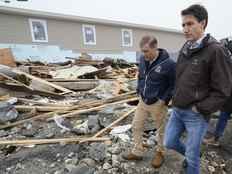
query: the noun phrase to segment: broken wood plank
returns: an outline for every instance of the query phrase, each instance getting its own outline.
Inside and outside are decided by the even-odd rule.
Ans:
[[[0,129],[4,129],[20,125],[27,122],[32,121],[38,120],[41,119],[47,118],[51,116],[54,116],[55,114],[62,113],[66,113],[69,111],[54,111],[56,112],[51,112],[38,115],[27,119],[21,120],[8,124],[0,126]]]
[[[49,78],[45,79],[50,82],[98,82],[101,80],[97,79],[76,79],[62,78],[57,78],[47,79]],[[101,79],[104,81],[114,81],[114,79]]]
[[[130,91],[130,92],[118,95],[118,96],[113,97],[106,99],[100,100],[96,100],[89,102],[85,103],[84,101],[82,104],[76,106],[72,106],[72,109],[70,110],[72,110],[88,106],[89,107],[94,107],[100,105],[106,104],[107,103],[119,101],[124,99],[128,99],[134,97],[136,97],[136,92],[134,91]]]
[[[18,111],[25,112],[30,111],[34,109],[40,112],[47,112],[59,110],[67,110],[69,109],[68,105],[67,107],[61,106],[63,107],[59,106],[36,106],[20,105],[15,105],[15,107],[17,110]]]
[[[75,138],[70,137],[72,138],[67,138],[51,139],[36,139],[20,140],[2,140],[0,141],[0,145],[31,145],[48,144],[65,143],[77,143],[81,141],[90,142],[108,141],[111,139],[107,137],[99,138],[78,138],[73,137]]]
[[[12,123],[5,125],[0,126],[0,129],[10,128],[11,127],[19,125],[25,123],[29,121],[33,121],[41,119],[45,119],[53,116],[57,114],[61,114],[66,113],[71,110],[65,110],[67,111],[62,110],[58,110],[58,111],[46,113],[44,114],[38,115],[29,119],[22,120]],[[97,110],[111,105],[125,103],[131,101],[138,100],[138,97],[134,97],[134,98],[124,100],[111,103],[102,105],[102,106],[95,107],[88,109],[79,110],[75,110],[69,114],[59,115],[62,117],[72,117],[82,113],[86,113],[88,112]]]
[[[16,109],[19,111],[26,112],[35,109],[38,111],[45,112],[60,110],[73,110],[86,108],[90,108],[95,107],[97,106],[106,104],[111,102],[123,100],[122,99],[130,98],[134,97],[130,94],[134,94],[134,92],[130,92],[108,99],[99,101],[99,100],[91,102],[84,103],[79,105],[71,106],[52,106],[34,106],[20,105],[16,105]],[[25,101],[27,100],[25,99],[21,99]]]
[[[72,90],[79,91],[83,91],[90,90],[98,86],[99,83],[97,82],[90,82],[86,81],[78,82],[71,82],[65,81],[67,82],[52,82],[52,83],[66,88]]]
[[[33,100],[29,99],[22,98],[18,98],[19,103],[20,102],[27,103],[36,104],[44,106],[44,105],[47,106],[59,107],[63,107],[66,106],[64,107],[73,106],[71,105],[64,105],[53,103],[47,103]]]
[[[29,74],[16,69],[12,69],[12,71],[18,74],[22,74],[26,76],[28,78],[39,82],[43,84],[45,84],[54,88],[60,91],[65,92],[71,93],[75,93],[74,91],[67,89],[58,85],[52,83],[40,78],[33,76]]]
[[[18,84],[25,87],[26,88],[33,91],[34,89],[28,86],[23,83],[16,80],[9,76],[5,74],[0,72],[0,76],[6,77],[5,78],[10,80],[16,83],[17,84]]]
[[[92,137],[93,139],[101,136],[105,133],[109,132],[110,130],[120,122],[126,118],[136,110],[136,108],[137,107],[133,108],[124,114],[119,118],[103,129],[98,132],[93,136]],[[79,143],[83,143],[87,141],[84,141],[86,140],[82,141]]]
[[[61,115],[59,117],[67,118],[68,117],[73,117],[79,114],[81,114],[93,111],[100,109],[101,109],[108,106],[120,104],[124,103],[138,100],[138,97],[134,97],[134,98],[124,100],[110,103],[101,105],[99,106],[87,109],[73,111],[73,112]]]
[[[47,111],[64,110],[78,110],[86,108],[86,109],[95,107],[100,105],[104,105],[105,104],[114,102],[129,99],[135,97],[135,93],[134,91],[119,95],[118,96],[103,100],[95,100],[90,102],[82,103],[78,105],[70,106],[61,106],[60,108],[54,107],[50,107],[32,106],[23,106],[17,105],[19,106],[18,109],[24,109],[25,111],[29,111],[29,110],[37,108],[39,112],[40,111],[44,111],[43,112]],[[63,108],[66,107],[68,108]]]
[[[58,99],[62,99],[66,96],[63,96],[57,93],[47,91],[43,91],[35,89],[32,91],[27,88],[26,88],[23,86],[13,83],[2,83],[0,80],[0,90],[7,91],[5,92],[10,94],[10,96],[21,97],[29,96],[33,94],[35,95],[39,95],[48,97],[52,97]],[[21,94],[22,92],[22,96]]]
[[[109,67],[104,67],[106,68],[99,69],[95,71],[91,72],[88,72],[82,75],[79,75],[78,78],[85,78],[88,77],[86,78],[91,77],[89,78],[94,77],[101,75],[105,75],[108,68]]]
[[[67,113],[67,111],[71,111],[73,110],[82,109],[86,107],[88,107],[92,108],[97,106],[102,105],[105,103],[110,102],[121,100],[123,100],[125,98],[129,98],[133,97],[129,95],[134,94],[135,94],[135,91],[130,91],[132,92],[125,93],[115,97],[104,100],[100,100],[87,102],[83,102],[81,105],[73,106],[72,106],[66,111],[62,110],[60,110],[43,114],[39,115],[36,116],[29,119],[22,120],[12,123],[5,125],[0,126],[0,129],[3,129],[19,125],[29,121],[31,121],[46,118],[48,118],[57,114]]]
[[[127,112],[122,116],[116,120],[106,127],[95,134],[92,138],[94,138],[98,137],[102,135],[108,131],[110,131],[112,128],[113,127],[123,120],[131,114],[137,109],[135,108],[133,108]]]

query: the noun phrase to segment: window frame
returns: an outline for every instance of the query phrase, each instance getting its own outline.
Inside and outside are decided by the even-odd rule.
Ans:
[[[96,45],[96,29],[95,25],[83,24],[82,25],[82,29],[83,41],[84,45]],[[86,39],[86,35],[85,30],[86,32],[85,28],[88,28],[86,27],[94,29],[93,30],[93,32],[94,42],[87,42]]]
[[[122,44],[123,47],[133,47],[133,30],[132,29],[128,29],[125,28],[121,29]],[[130,36],[130,42],[131,40],[130,44],[126,44],[124,38],[124,33],[125,31],[129,32]]]
[[[47,43],[48,41],[48,34],[47,25],[47,21],[45,20],[39,19],[35,19],[31,18],[29,19],[30,29],[32,40],[32,42],[40,42]],[[33,23],[34,21],[37,22],[39,22],[43,25],[45,33],[45,38],[47,39],[43,40],[39,40],[35,38],[33,27]]]

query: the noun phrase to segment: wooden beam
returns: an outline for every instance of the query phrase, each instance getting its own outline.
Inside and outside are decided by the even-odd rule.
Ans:
[[[43,112],[48,111],[65,110],[78,110],[86,108],[86,109],[95,107],[101,105],[114,102],[115,101],[119,101],[125,99],[135,97],[132,95],[136,92],[132,91],[118,96],[103,100],[96,100],[88,102],[84,102],[78,105],[70,106],[55,106],[54,104],[54,107],[42,106],[29,106],[17,105],[16,108],[19,111],[25,112],[30,110],[35,109],[38,111],[42,111]],[[21,100],[23,101],[27,101],[29,102],[31,100],[23,99]]]
[[[40,78],[33,76],[29,74],[16,69],[12,69],[14,68],[10,69],[15,73],[19,74],[23,74],[24,75],[30,79],[34,80],[47,85],[52,87],[60,91],[65,92],[71,93],[75,93],[74,91],[67,89],[58,85],[52,83]]]
[[[51,117],[49,116],[54,116],[56,114],[61,113],[61,111],[54,111],[56,112],[51,112],[38,115],[37,116],[22,120],[17,121],[12,123],[0,126],[0,129],[4,129],[16,126],[23,124],[27,122],[41,119]],[[66,113],[66,111],[62,111],[65,113]]]
[[[136,108],[133,108],[124,114],[119,118],[103,129],[98,132],[93,136],[91,137],[94,139],[101,136],[105,133],[108,132],[115,126],[120,122],[126,118],[136,110]],[[82,141],[79,143],[83,143],[87,141],[84,141],[86,140]]]
[[[0,126],[0,129],[4,129],[19,125],[27,122],[30,121],[41,119],[45,119],[54,116],[56,114],[61,114],[66,113],[70,111],[70,109],[68,110],[60,110],[43,114],[39,115],[36,116],[29,119],[21,120],[13,123],[7,124],[9,125],[4,125]],[[97,110],[105,107],[108,106],[117,104],[126,103],[126,102],[138,100],[138,97],[134,97],[134,98],[124,100],[111,103],[102,105],[100,106],[95,107],[88,109],[79,110],[75,110],[72,112],[67,114],[61,115],[59,116],[64,117],[73,117],[79,114],[86,113],[88,112]],[[70,108],[72,108],[71,106]]]
[[[18,84],[25,87],[26,88],[32,91],[34,90],[34,89],[28,86],[23,83],[16,80],[9,76],[5,74],[0,72],[0,76],[2,76],[16,83],[17,84]]]
[[[92,138],[96,138],[103,135],[105,133],[109,131],[120,122],[126,118],[136,110],[136,108],[133,108],[124,114],[119,118],[106,127],[95,134]]]
[[[18,98],[18,100],[19,102],[28,103],[36,104],[44,106],[50,106],[59,107],[63,107],[66,106],[64,107],[73,106],[71,105],[64,105],[53,103],[47,103],[33,100],[29,99],[22,98]]]
[[[84,108],[87,107],[93,108],[94,107],[105,104],[106,102],[110,102],[112,103],[114,101],[123,100],[125,98],[131,98],[130,95],[135,93],[135,91],[133,91],[131,92],[125,93],[121,95],[104,100],[96,100],[88,102],[83,102],[82,104],[74,106],[71,106],[67,111],[61,110],[56,111],[43,114],[38,115],[29,119],[22,120],[12,123],[5,125],[0,126],[0,129],[3,129],[19,125],[29,121],[31,121],[46,118],[48,118],[56,114],[68,113],[66,112],[69,111],[80,109],[79,110]]]
[[[114,79],[99,79],[101,80],[97,79],[75,79],[61,78],[56,78],[48,79],[49,78],[45,79],[50,82],[99,82],[100,80],[107,81],[114,81]]]
[[[116,101],[121,98],[117,97],[114,97],[116,98],[111,98],[110,100],[106,99],[108,100],[98,101],[94,101],[90,103],[83,104],[74,106],[58,106],[54,105],[50,106],[36,106],[20,105],[16,105],[15,107],[18,111],[25,112],[35,109],[38,111],[43,112],[47,112],[59,110],[74,110],[88,107],[91,108],[99,105],[103,105],[111,102],[114,102],[115,99]],[[38,103],[36,102],[32,101],[34,100],[20,99],[21,101],[25,101],[29,102],[31,101],[32,103]],[[125,94],[119,96],[122,98],[126,96],[128,96],[128,92],[125,96]],[[38,102],[39,105],[41,103],[39,102]],[[128,101],[130,101],[129,99]]]
[[[16,94],[20,93],[24,93],[24,95],[19,95],[20,97],[25,96],[29,95],[28,94],[32,95],[31,94],[44,96],[48,97],[52,97],[58,99],[63,99],[66,97],[64,96],[63,96],[57,93],[47,91],[43,91],[35,89],[32,91],[26,88],[25,87],[18,84],[12,83],[2,83],[0,80],[0,88],[7,92],[8,93],[12,96],[19,96]]]
[[[51,139],[36,139],[20,140],[2,140],[0,141],[0,145],[31,145],[44,144],[48,144],[65,143],[77,143],[81,141],[90,142],[108,141],[111,139],[107,137],[99,138],[81,138],[77,137],[75,138],[67,138]]]
[[[80,82],[76,81],[78,82],[72,82],[66,81],[68,82],[51,82],[53,83],[60,86],[64,87],[71,90],[80,91],[85,91],[90,90],[98,86],[99,84],[99,82],[82,81]]]
[[[74,109],[82,108],[87,106],[89,107],[93,107],[105,104],[114,102],[123,100],[128,99],[135,97],[136,97],[136,93],[135,91],[131,91],[131,92],[126,93],[113,97],[107,99],[99,100],[101,101],[97,100],[86,103],[85,103],[75,106],[70,107],[73,108],[70,110],[76,110]]]
[[[108,106],[120,104],[132,101],[134,101],[138,100],[138,97],[134,97],[134,98],[124,100],[111,103],[100,105],[102,106],[99,106],[87,109],[73,111],[73,112],[61,115],[59,116],[65,118],[69,117],[73,117],[79,114],[81,114],[93,111],[100,109],[101,109]]]
[[[20,105],[15,105],[15,107],[18,111],[25,112],[30,111],[34,109],[40,112],[48,112],[60,110],[67,110],[69,109],[68,105],[67,107],[61,106],[36,106]]]

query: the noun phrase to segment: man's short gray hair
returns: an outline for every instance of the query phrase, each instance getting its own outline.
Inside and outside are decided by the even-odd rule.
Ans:
[[[158,42],[156,38],[154,36],[150,35],[145,35],[147,36],[143,36],[140,42],[140,48],[142,48],[147,44],[148,44],[150,48],[155,48],[157,46]]]

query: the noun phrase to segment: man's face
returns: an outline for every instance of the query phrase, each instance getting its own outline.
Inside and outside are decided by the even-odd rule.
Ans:
[[[201,38],[204,33],[204,29],[205,23],[206,21],[204,20],[200,22],[198,22],[198,20],[192,15],[186,15],[182,16],[182,25],[184,34],[187,40],[192,41],[196,41],[200,38]]]
[[[148,45],[150,44],[146,44],[142,47],[144,48],[141,48],[141,52],[142,52],[146,61],[151,61],[156,57],[157,51],[157,47],[152,48]]]

